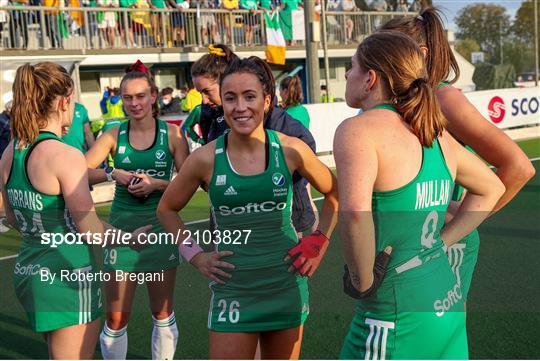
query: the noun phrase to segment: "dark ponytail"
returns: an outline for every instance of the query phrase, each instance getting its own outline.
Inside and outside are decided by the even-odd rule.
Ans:
[[[430,77],[432,87],[436,87],[440,83],[444,81],[451,83],[455,83],[458,79],[460,75],[459,67],[449,43],[446,32],[444,28],[441,16],[436,8],[428,7],[421,11],[419,17],[423,18],[416,20],[422,22],[425,33],[425,42],[428,52],[426,59],[426,66]],[[450,68],[454,72],[454,77],[450,80]]]
[[[442,114],[433,89],[429,83],[427,73],[425,69],[423,53],[416,43],[408,36],[401,33],[390,31],[381,31],[371,35],[360,44],[357,51],[357,58],[360,66],[364,71],[373,70],[379,75],[385,96],[397,109],[423,146],[431,146],[434,140],[442,134],[446,121]]]
[[[220,79],[220,88],[225,78],[230,75],[236,73],[249,73],[255,75],[259,80],[262,86],[264,95],[269,95],[271,100],[269,111],[274,107],[275,93],[275,80],[271,69],[265,61],[255,56],[250,56],[252,57],[241,59],[237,58],[230,63],[224,71]]]
[[[209,53],[203,56],[192,65],[191,70],[191,77],[203,76],[219,81],[227,66],[233,61],[239,59],[237,55],[226,45],[218,44],[218,45],[209,45]]]
[[[391,19],[380,28],[381,31],[399,31],[413,38],[419,46],[427,47],[426,65],[429,76],[429,84],[433,87],[435,87],[445,80],[452,84],[458,80],[460,73],[459,67],[449,43],[444,28],[440,10],[434,7],[426,7],[416,16],[409,16]],[[449,80],[450,74],[451,69],[454,74],[453,78]]]
[[[428,82],[428,78],[418,78],[411,83],[407,91],[403,94],[395,97],[395,103],[398,110],[410,127],[412,131],[419,139],[421,144],[427,146],[431,146],[434,139],[440,136],[446,124],[445,119],[441,112],[433,90]]]

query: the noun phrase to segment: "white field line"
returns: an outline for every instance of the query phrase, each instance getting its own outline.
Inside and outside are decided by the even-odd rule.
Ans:
[[[209,220],[207,217],[206,219],[202,219],[184,223],[187,225],[199,224],[200,223],[208,222]],[[17,254],[13,255],[1,257],[0,256],[0,261],[6,260],[10,259],[15,258],[19,255]],[[540,157],[536,157],[534,158],[533,158],[528,159],[532,162],[534,162],[540,160]],[[319,198],[314,198],[313,201],[318,201],[323,199],[325,197],[317,197]]]

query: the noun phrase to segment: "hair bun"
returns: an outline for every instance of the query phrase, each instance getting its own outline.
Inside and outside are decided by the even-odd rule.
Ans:
[[[140,60],[137,60],[135,63],[127,67],[125,70],[126,73],[133,72],[135,71],[144,73],[148,75],[150,75],[149,70]]]

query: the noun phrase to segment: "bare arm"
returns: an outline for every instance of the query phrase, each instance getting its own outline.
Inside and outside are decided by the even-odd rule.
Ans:
[[[95,184],[108,181],[107,180],[104,169],[94,169],[106,160],[109,154],[113,154],[116,149],[118,131],[120,127],[113,127],[99,137],[85,155],[86,161],[88,168],[88,175],[90,184]],[[131,173],[118,169],[114,169],[113,176],[118,184],[128,185],[132,177]]]
[[[161,199],[157,209],[157,216],[160,222],[166,231],[174,235],[178,234],[182,235],[187,228],[185,224],[177,213],[184,208],[208,175],[204,173],[214,168],[209,159],[211,156],[213,160],[213,147],[209,153],[208,148],[213,146],[209,145],[195,151],[192,155],[187,158],[176,177],[171,182],[167,188]],[[223,284],[224,282],[218,276],[229,278],[231,275],[220,269],[222,268],[234,269],[234,266],[226,262],[220,260],[221,257],[232,255],[231,251],[211,252],[204,252],[199,245],[195,244],[190,245],[182,243],[179,246],[181,254],[185,257],[184,251],[186,246],[192,253],[188,261],[204,275],[217,283]]]
[[[497,168],[497,175],[507,189],[492,211],[498,211],[513,199],[526,182],[534,176],[535,170],[525,153],[503,132],[487,121],[459,90],[451,86],[446,86],[437,90],[436,94],[444,114],[448,121],[448,130],[459,140],[468,145],[484,159]]]
[[[64,200],[72,218],[77,227],[77,230],[81,233],[99,234],[104,235],[107,229],[114,229],[113,227],[101,221],[97,216],[91,196],[88,187],[88,179],[86,161],[84,157],[80,152],[70,149],[56,155],[55,159],[51,164],[51,170],[58,180]],[[138,228],[132,235],[132,237],[143,230],[149,230],[149,226]],[[69,164],[69,167],[65,167],[64,164]],[[105,238],[101,237],[102,241]],[[138,245],[131,245],[136,247]]]
[[[334,154],[338,176],[340,215],[340,234],[343,255],[350,271],[352,282],[357,289],[362,292],[370,288],[374,281],[373,272],[376,251],[374,222],[372,215],[372,193],[378,170],[378,161],[376,149],[368,132],[363,129],[363,125],[354,118],[349,118],[338,127],[334,140]]]
[[[90,184],[94,184],[107,181],[107,178],[103,169],[96,169],[116,147],[116,135],[119,129],[113,128],[107,132],[104,133],[95,141],[93,146],[88,151],[85,155],[87,165]],[[112,133],[114,129],[115,133]]]
[[[90,125],[89,123],[85,123],[84,126],[84,135],[87,146],[90,148],[94,145],[95,141],[94,135],[91,130]]]
[[[105,227],[97,216],[88,187],[88,178],[85,157],[80,153],[67,151],[60,155],[58,161],[51,162],[54,168],[51,169],[58,179],[63,196],[67,206],[79,232],[84,233],[88,231],[92,233],[104,233]],[[69,164],[69,167],[65,167],[64,164]]]
[[[288,251],[284,261],[287,262],[291,259],[294,258],[289,268],[289,272],[296,271],[301,275],[311,277],[316,272],[324,257],[329,245],[329,240],[337,222],[338,199],[337,181],[330,169],[323,164],[316,156],[307,144],[297,138],[282,136],[282,142],[291,174],[297,171],[303,176],[319,191],[324,194],[324,202],[322,208],[322,213],[318,227],[318,231],[308,236],[302,238],[299,243]]]
[[[320,161],[306,143],[296,138],[288,137],[288,141],[291,146],[287,152],[292,155],[295,165],[295,170],[299,172],[304,178],[306,178],[313,187],[324,195],[324,200],[318,229],[329,238],[333,231],[337,222],[338,198],[338,187],[336,178],[329,168]]]
[[[187,159],[177,175],[170,183],[163,195],[159,203],[157,210],[157,215],[161,223],[167,232],[175,234],[179,231],[187,229],[184,223],[178,214],[188,203],[202,182],[201,166],[199,162],[201,158],[197,151]]]
[[[457,242],[475,229],[486,219],[505,191],[504,185],[483,161],[460,145],[457,141],[448,136],[447,137],[453,153],[455,154],[457,162],[456,182],[464,186],[468,191],[454,218],[445,225],[441,232],[441,237],[446,245],[449,246]]]

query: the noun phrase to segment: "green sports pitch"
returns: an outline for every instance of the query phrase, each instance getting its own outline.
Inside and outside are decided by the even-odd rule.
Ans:
[[[481,247],[467,306],[467,321],[470,357],[474,359],[540,359],[540,348],[537,343],[540,336],[540,271],[539,267],[540,249],[540,139],[535,139],[518,143],[533,161],[537,174],[508,206],[490,218],[480,227]],[[338,357],[341,345],[354,312],[354,301],[345,296],[341,288],[342,258],[336,231],[325,260],[310,283],[310,303],[311,313],[306,323],[301,357],[305,359],[334,359]],[[0,234],[0,359],[46,359],[48,355],[46,343],[42,337],[29,329],[26,317],[15,296],[12,281],[12,273],[19,244],[19,236],[15,231]],[[208,357],[207,345],[208,339],[207,316],[210,293],[207,281],[190,266],[184,263],[178,269],[175,294],[175,310],[180,334],[175,359],[204,359]],[[152,324],[145,286],[139,286],[137,292],[132,315],[128,327],[129,343],[128,358],[149,359]],[[205,193],[199,191],[182,214],[184,220],[193,222],[190,227],[194,229],[205,229],[208,224],[208,201]],[[111,206],[106,205],[97,207],[98,214],[106,220]],[[101,358],[98,344],[95,357]]]

